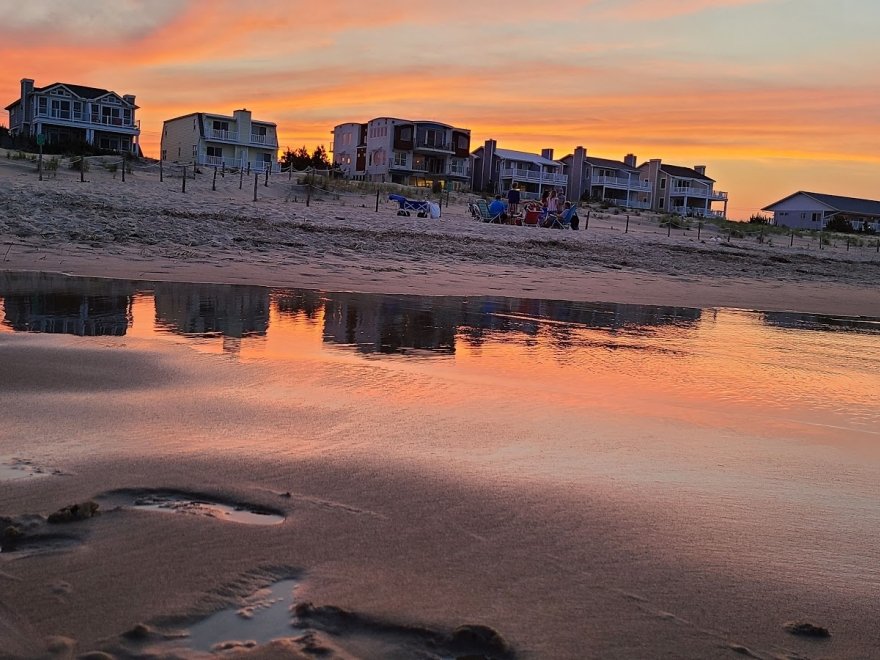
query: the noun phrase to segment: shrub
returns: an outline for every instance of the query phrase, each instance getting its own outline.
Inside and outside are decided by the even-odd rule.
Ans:
[[[768,216],[765,216],[759,213],[750,216],[749,221],[750,224],[770,224],[772,219]]]
[[[841,217],[832,217],[825,226],[825,231],[830,231],[842,233],[853,233],[854,229],[851,223],[848,219]]]

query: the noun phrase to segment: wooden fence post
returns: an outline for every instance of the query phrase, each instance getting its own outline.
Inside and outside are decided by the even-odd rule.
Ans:
[[[164,181],[163,170],[163,162],[160,158],[159,165],[160,183]]]
[[[255,171],[254,186],[253,201],[256,202],[257,200],[257,194],[259,175]]]
[[[214,167],[212,182],[212,191],[216,191],[217,166]]]
[[[630,215],[628,213],[626,216],[625,233],[628,233],[628,228],[630,219]]]
[[[380,192],[377,188],[376,195],[376,204],[375,209],[377,213],[379,209]]]
[[[183,166],[182,187],[182,192],[185,193],[186,191],[187,169],[187,166]]]
[[[267,164],[266,166],[265,175],[264,187],[268,187],[269,172],[271,165]]]

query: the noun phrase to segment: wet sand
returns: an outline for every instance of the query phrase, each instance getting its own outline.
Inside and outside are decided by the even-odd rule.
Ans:
[[[464,624],[495,629],[517,658],[736,657],[783,658],[869,658],[876,650],[876,558],[867,535],[878,528],[876,505],[865,494],[876,474],[873,449],[858,459],[799,440],[789,443],[754,432],[599,414],[585,426],[574,400],[526,422],[519,416],[521,384],[491,383],[509,394],[499,409],[442,409],[444,381],[417,382],[437,395],[437,405],[381,394],[421,375],[399,370],[305,359],[295,372],[274,373],[134,337],[100,339],[96,345],[77,338],[0,334],[0,456],[26,458],[50,474],[0,482],[0,517],[32,538],[14,553],[0,553],[0,658],[69,658],[97,650],[115,657],[196,657],[159,639],[280,580],[297,580],[296,601],[343,609],[342,615],[316,609],[313,639],[236,652],[242,657],[306,657],[309,643],[326,646],[338,657],[429,657]],[[187,196],[159,186],[155,172],[136,173],[126,185],[99,171],[86,188],[67,171],[40,185],[21,164],[2,162],[1,267],[147,279],[248,283],[381,292],[485,294],[697,306],[720,306],[877,316],[877,262],[869,250],[819,252],[756,244],[729,247],[721,237],[666,236],[645,224],[641,233],[604,229],[566,233],[480,225],[467,219],[461,201],[437,223],[319,201],[307,209],[289,188],[274,184],[256,206],[232,184],[221,197],[201,178]],[[634,440],[655,437],[662,430],[693,446],[703,466],[748,462],[768,471],[754,480],[655,483],[609,468],[668,460],[660,475],[692,470],[690,462]],[[577,444],[628,438],[623,455],[592,466],[549,462],[545,473],[511,455],[510,470],[494,469],[492,458],[545,431]],[[117,505],[119,491],[145,497],[157,491],[271,511],[285,518],[279,525],[244,525],[200,515],[173,515]],[[97,516],[50,526],[45,518],[65,506],[92,500],[102,505]],[[806,620],[831,629],[828,640],[791,635],[784,624]],[[833,493],[838,478],[848,486],[838,501],[800,496]],[[853,552],[833,550],[841,537],[854,543]],[[483,647],[484,656],[502,657],[497,648]]]

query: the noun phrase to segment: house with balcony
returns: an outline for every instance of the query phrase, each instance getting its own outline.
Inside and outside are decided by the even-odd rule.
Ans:
[[[727,217],[728,193],[714,190],[715,181],[706,175],[706,166],[698,165],[691,168],[666,164],[659,159],[652,159],[638,167],[642,180],[650,184],[654,195],[643,194],[638,196],[641,201],[650,202],[649,208],[658,212],[675,214],[687,217]],[[719,203],[723,205],[721,209],[713,208],[713,203]]]
[[[846,221],[857,231],[880,231],[880,201],[801,191],[799,191],[761,209],[773,213],[772,224],[797,229],[823,230],[832,218],[840,218]]]
[[[42,87],[35,87],[33,79],[21,79],[20,98],[5,107],[9,114],[9,132],[12,137],[35,137],[42,134],[48,144],[57,145],[85,143],[99,149],[140,155],[139,143],[140,127],[135,115],[138,108],[133,94],[120,95],[105,89],[58,82]]]
[[[261,172],[267,171],[279,171],[277,127],[275,123],[253,120],[250,110],[235,110],[231,116],[201,112],[187,114],[164,122],[161,141],[161,160],[210,167]]]
[[[492,194],[504,194],[516,183],[521,193],[521,199],[532,199],[539,198],[544,190],[550,188],[565,189],[567,185],[567,178],[563,171],[563,163],[553,160],[553,149],[544,149],[540,155],[531,153],[497,148],[496,140],[487,140],[484,146],[477,148],[472,154],[472,187],[474,191]]]
[[[365,123],[348,123],[337,125],[332,132],[332,159],[345,178],[378,182],[389,182],[415,186],[431,186],[436,184],[458,190],[470,180],[470,130],[434,121],[418,121],[380,116]]]
[[[579,145],[573,153],[561,159],[567,180],[567,198],[573,200],[601,201],[629,209],[650,209],[653,190],[649,182],[643,180],[637,167],[635,155],[629,154],[621,161],[589,156],[585,148]]]

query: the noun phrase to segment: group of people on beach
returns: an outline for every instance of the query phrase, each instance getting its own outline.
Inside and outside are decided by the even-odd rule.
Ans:
[[[579,224],[576,205],[565,199],[565,191],[554,188],[548,188],[543,191],[539,202],[528,202],[523,206],[527,217],[534,217],[538,226],[550,228],[555,227],[560,228],[568,226],[577,231]],[[515,182],[508,191],[506,205],[499,193],[489,205],[489,212],[492,217],[497,217],[501,223],[523,224],[524,219],[520,217],[521,192]]]

